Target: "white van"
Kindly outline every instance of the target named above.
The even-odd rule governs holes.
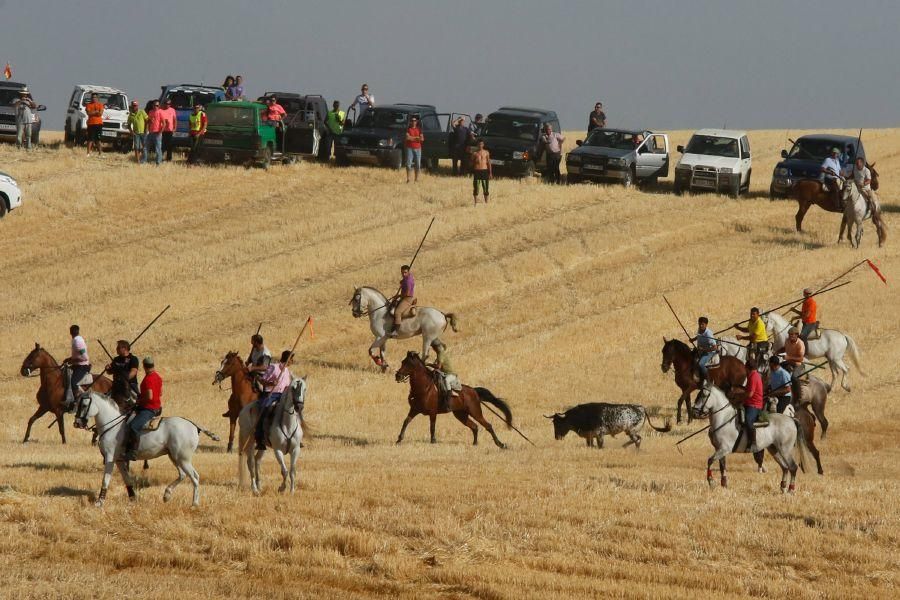
[[[112,144],[119,149],[125,150],[130,147],[131,135],[127,127],[128,109],[128,98],[125,92],[112,87],[84,84],[80,84],[75,86],[69,101],[64,132],[64,139],[67,144],[82,144],[86,141],[87,127],[87,115],[84,107],[90,102],[92,94],[96,93],[100,102],[106,106],[103,116],[103,127],[101,133],[101,141]]]
[[[687,146],[678,146],[677,151],[683,154],[675,168],[674,192],[679,195],[685,191],[702,191],[725,192],[734,197],[749,190],[751,170],[751,155],[748,137],[746,131],[710,129],[702,129],[693,134]]]

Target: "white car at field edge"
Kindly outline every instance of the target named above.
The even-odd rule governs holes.
[[[17,183],[13,177],[6,173],[0,171],[0,217],[3,217],[8,211],[21,206],[21,191]]]
[[[718,193],[726,193],[733,197],[738,197],[741,193],[749,190],[752,162],[749,141],[746,130],[702,129],[693,134],[687,146],[678,146],[677,151],[683,154],[675,168],[674,192],[678,195],[686,191],[710,191]]]

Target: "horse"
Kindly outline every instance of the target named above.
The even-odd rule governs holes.
[[[685,405],[689,424],[692,420],[692,415],[690,409],[690,393],[698,389],[699,383],[695,377],[694,354],[691,348],[686,344],[676,339],[668,340],[664,337],[664,345],[662,349],[662,361],[661,368],[663,373],[667,373],[670,368],[674,367],[676,383],[682,392],[677,401],[676,423],[681,423],[681,406]],[[709,378],[718,386],[728,389],[732,386],[741,386],[747,377],[743,362],[732,356],[722,356],[718,365],[707,367]]]
[[[829,212],[842,213],[843,209],[835,205],[832,194],[824,190],[821,181],[814,179],[803,179],[794,184],[789,195],[798,202],[798,210],[795,216],[796,229],[798,232],[802,231],[802,223],[806,213],[814,204]],[[868,166],[872,175],[871,188],[876,191],[879,186],[877,173],[874,169],[874,163]]]
[[[692,410],[697,418],[708,416],[710,422],[709,437],[715,451],[708,459],[707,470],[707,480],[710,486],[714,485],[712,474],[712,464],[717,459],[719,463],[722,487],[727,487],[726,461],[725,457],[733,452],[748,452],[746,436],[739,437],[741,430],[737,422],[738,409],[733,406],[723,391],[710,382],[705,382],[704,392],[698,395]],[[801,448],[801,465],[803,456],[804,436],[798,434],[799,425],[789,416],[777,413],[769,413],[769,426],[756,429],[756,447],[760,450],[768,449],[782,470],[781,491],[794,493],[796,474],[798,466],[793,457],[794,446]],[[790,482],[788,486],[788,474],[790,474]]]
[[[272,410],[274,415],[265,437],[266,445],[272,449],[281,469],[283,481],[278,491],[283,492],[287,489],[293,494],[295,487],[297,462],[302,444],[305,424],[302,414],[307,388],[306,377],[293,380]],[[246,473],[250,474],[251,488],[254,494],[260,494],[260,481],[259,464],[266,450],[255,450],[246,448],[250,443],[254,443],[255,430],[259,417],[257,403],[253,402],[243,407],[240,412],[239,421],[240,426],[238,466],[239,470],[239,484],[242,488],[245,484]],[[290,467],[286,466],[284,459],[285,454],[290,455]],[[246,458],[244,463],[240,455],[246,450]]]
[[[236,426],[241,410],[246,406],[257,400],[259,396],[258,392],[253,388],[252,380],[247,367],[236,352],[231,351],[226,354],[214,376],[213,385],[220,384],[226,377],[231,377],[231,393],[228,400],[228,409],[222,416],[229,419],[229,436],[227,448],[228,453],[232,452]]]
[[[492,426],[484,417],[481,408],[481,402],[493,405],[500,410],[508,427],[512,426],[513,417],[509,405],[502,399],[498,398],[486,388],[463,385],[458,397],[450,397],[448,409],[439,406],[439,392],[435,379],[436,373],[428,369],[424,361],[417,352],[409,351],[395,375],[395,380],[399,383],[409,380],[410,392],[408,398],[410,409],[402,425],[396,444],[402,443],[407,426],[418,413],[428,415],[430,419],[430,440],[432,444],[436,443],[435,428],[437,415],[450,412],[473,433],[473,446],[478,444],[478,429],[476,421],[489,432],[497,446],[503,450],[507,447],[499,439]]]
[[[745,363],[747,359],[747,347],[745,344],[741,344],[735,336],[717,336],[720,358],[726,356],[732,356]]]
[[[879,247],[883,247],[887,234],[886,227],[882,218],[880,205],[873,195],[872,204],[875,210],[869,211],[869,204],[855,180],[848,180],[844,194],[844,209],[839,234],[838,243],[843,239],[845,227],[847,231],[847,238],[853,248],[859,248],[863,233],[862,224],[867,219],[871,219],[876,229]],[[856,231],[855,235],[851,234],[855,225]]]
[[[819,329],[820,338],[806,340],[806,360],[826,357],[832,376],[830,387],[834,387],[837,371],[842,372],[841,386],[845,391],[850,392],[849,373],[849,368],[844,361],[844,357],[848,350],[851,358],[856,367],[863,373],[860,363],[860,354],[856,343],[850,336],[833,329]],[[773,344],[773,351],[784,347],[791,325],[789,321],[779,313],[773,312],[763,316],[772,332]]]
[[[20,374],[25,377],[31,377],[33,371],[38,370],[40,378],[40,386],[36,394],[38,407],[34,414],[29,418],[23,442],[29,442],[32,427],[35,421],[48,412],[55,415],[62,443],[66,445],[66,439],[63,416],[65,409],[65,385],[61,367],[57,362],[39,343],[35,343],[35,347],[25,358],[20,369]],[[112,388],[112,381],[101,374],[93,376],[92,390],[102,393],[109,393]]]
[[[110,396],[94,392],[81,397],[76,400],[74,427],[87,430],[90,418],[94,420],[94,429],[98,435],[98,442],[104,464],[104,472],[101,488],[94,506],[102,507],[105,501],[114,466],[120,471],[130,499],[135,499],[136,495],[128,467],[128,462],[123,459],[129,412],[123,412]],[[139,438],[136,455],[138,460],[148,460],[167,454],[178,471],[178,478],[165,488],[163,500],[168,502],[176,486],[181,483],[186,475],[191,479],[194,487],[192,506],[199,506],[199,476],[191,460],[199,445],[199,434],[203,433],[215,441],[220,441],[217,435],[182,417],[166,417],[161,419],[157,429],[143,432]]]
[[[829,422],[825,416],[825,409],[827,401],[827,395],[831,390],[831,386],[816,376],[810,375],[808,381],[801,383],[799,398],[795,402],[798,408],[802,407],[810,409],[811,413],[820,424],[822,429],[820,439],[825,439],[829,425]]]
[[[369,349],[369,357],[381,368],[383,374],[390,368],[384,357],[385,346],[393,329],[394,318],[390,313],[390,302],[381,292],[371,287],[356,287],[349,302],[354,318],[369,317],[370,327],[375,339]],[[427,359],[431,345],[449,325],[454,332],[458,332],[457,319],[455,313],[445,313],[435,308],[427,307],[418,307],[415,316],[403,319],[397,337],[399,339],[406,339],[420,335],[424,338],[422,356]]]

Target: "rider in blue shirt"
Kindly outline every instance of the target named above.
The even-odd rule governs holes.
[[[770,369],[768,385],[766,391],[766,396],[775,398],[777,402],[776,412],[783,413],[792,400],[791,374],[781,366],[779,358],[773,355],[769,360]]]
[[[708,326],[708,318],[702,315],[698,320],[698,329],[697,336],[691,340],[695,341],[698,349],[698,368],[700,372],[701,380],[701,385],[708,375],[707,365],[716,354],[719,348],[717,342]]]

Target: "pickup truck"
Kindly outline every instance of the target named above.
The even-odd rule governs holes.
[[[100,102],[105,105],[103,116],[103,126],[101,132],[101,142],[109,143],[120,150],[129,150],[131,142],[131,134],[127,126],[128,112],[128,98],[125,92],[113,87],[85,84],[80,84],[75,86],[69,101],[66,117],[64,132],[64,140],[67,145],[80,145],[86,142],[87,126],[87,114],[84,107],[90,102],[92,94],[96,93]]]
[[[800,137],[795,141],[791,140],[793,145],[789,151],[782,149],[781,154],[782,159],[774,168],[769,192],[772,199],[779,197],[787,197],[797,182],[806,179],[819,179],[822,164],[825,159],[830,156],[833,148],[839,148],[843,154],[849,144],[853,149],[853,155],[848,159],[851,163],[858,156],[865,158],[865,147],[860,138],[850,136],[827,134],[815,134]]]
[[[177,112],[177,126],[173,136],[172,143],[173,147],[190,147],[189,126],[189,117],[195,104],[199,104],[205,107],[214,102],[225,101],[224,91],[219,87],[194,84],[176,84],[178,85],[161,86],[162,92],[159,99],[162,105],[167,100],[172,100],[172,106]]]
[[[710,129],[703,129],[694,133],[686,147],[678,145],[677,150],[683,154],[675,168],[674,193],[679,196],[684,191],[702,191],[725,192],[734,197],[749,189],[752,166],[749,141],[746,131]]]
[[[561,131],[557,115],[554,111],[536,108],[512,107],[502,107],[487,117],[478,140],[484,141],[486,149],[490,152],[492,166],[495,173],[529,178],[546,167],[546,158],[543,152],[539,157],[539,136],[546,124],[551,124],[555,133]]]
[[[0,139],[7,141],[16,142],[17,131],[16,126],[16,108],[14,104],[20,97],[19,91],[27,89],[26,84],[8,81],[0,81]],[[41,120],[37,112],[46,110],[46,106],[39,104],[33,113],[32,130],[32,146],[39,143],[41,127]]]
[[[335,141],[335,157],[338,165],[348,165],[354,163],[375,164],[400,169],[404,163],[404,146],[405,134],[410,116],[415,115],[419,117],[423,134],[425,138],[422,155],[423,166],[430,169],[436,169],[439,160],[449,158],[449,144],[450,114],[439,114],[433,105],[417,104],[392,104],[372,108],[361,114],[353,125],[345,130]],[[447,125],[442,127],[441,118],[447,118]]]
[[[636,183],[656,183],[659,177],[667,177],[669,170],[669,141],[667,135],[646,130],[599,128],[592,131],[585,141],[576,140],[577,148],[566,155],[567,183],[579,183],[583,181],[618,182],[628,187]]]

